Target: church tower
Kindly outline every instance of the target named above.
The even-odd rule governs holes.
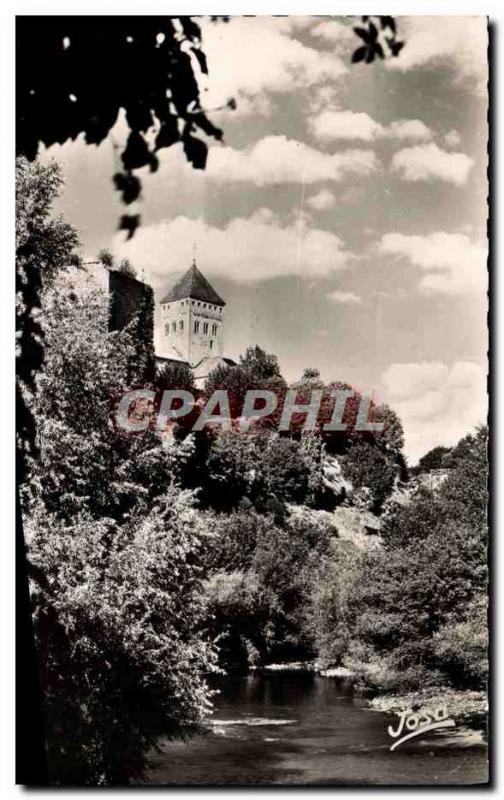
[[[205,358],[223,356],[223,309],[225,303],[197,267],[194,259],[193,264],[162,300],[161,304],[164,350],[173,354],[174,358],[188,363],[191,367],[195,367]]]

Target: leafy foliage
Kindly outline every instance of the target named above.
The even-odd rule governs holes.
[[[172,488],[147,512],[134,513],[122,526],[105,518],[97,520],[84,513],[68,523],[62,521],[38,504],[28,519],[27,536],[32,574],[32,596],[47,732],[49,771],[52,782],[78,784],[121,784],[142,776],[146,763],[146,753],[162,735],[179,738],[197,728],[202,718],[210,712],[210,692],[204,676],[215,668],[215,651],[204,631],[204,610],[198,565],[205,532],[190,497]]]
[[[177,389],[191,392],[193,393],[195,389],[193,371],[187,364],[180,362],[168,362],[161,367],[158,372],[156,378],[156,386],[160,389]]]
[[[364,43],[353,52],[352,59],[353,63],[361,62],[372,63],[376,57],[384,60],[387,56],[398,57],[405,43],[397,39],[396,22],[393,16],[362,16],[360,25],[354,27],[354,31],[358,38]]]
[[[396,464],[388,458],[379,448],[364,441],[357,440],[353,443],[343,461],[343,475],[349,479],[355,488],[359,489],[365,487],[370,488],[372,499],[372,509],[376,511],[380,510],[385,500],[391,494],[398,471]]]
[[[416,471],[421,473],[424,472],[428,472],[433,469],[439,469],[445,466],[445,457],[451,452],[450,448],[442,446],[437,446],[420,458],[417,467]]]
[[[387,519],[382,531],[386,548],[362,556],[354,568],[349,587],[340,585],[337,577],[333,578],[338,616],[335,620],[334,603],[320,615],[322,630],[330,629],[333,619],[336,633],[333,641],[325,634],[326,659],[330,653],[354,669],[361,670],[366,679],[385,688],[417,689],[425,685],[446,683],[461,688],[484,688],[487,672],[486,643],[486,598],[487,580],[486,521],[486,429],[480,429],[457,445],[460,455],[458,463],[439,491],[434,494],[423,490]]]
[[[266,516],[249,510],[243,510],[229,515],[221,514],[207,517],[207,521],[213,535],[209,542],[207,557],[211,567],[211,574],[205,586],[214,632],[223,638],[219,639],[221,663],[227,666],[249,666],[270,659],[283,659],[314,656],[314,628],[307,616],[310,597],[316,585],[321,563],[328,555],[333,530],[323,525],[287,516],[280,520],[271,515]]]
[[[44,336],[40,316],[41,296],[43,288],[50,286],[57,274],[71,264],[79,263],[77,232],[60,217],[51,217],[51,207],[62,186],[61,170],[55,161],[46,166],[30,163],[23,157],[16,161],[16,366],[17,386],[16,390],[18,457],[18,480],[23,481],[25,472],[27,455],[34,454],[35,432],[35,422],[32,409],[36,375],[42,364]]]
[[[46,146],[75,139],[82,133],[87,144],[101,144],[115,124],[120,110],[124,109],[129,135],[120,157],[123,166],[113,175],[114,186],[127,206],[140,198],[141,182],[133,171],[145,167],[155,172],[159,168],[158,151],[181,141],[187,159],[196,169],[205,169],[208,145],[198,136],[199,132],[221,141],[223,132],[212,124],[201,105],[194,63],[203,74],[208,72],[205,55],[201,48],[201,30],[191,17],[146,16],[54,17],[20,17],[17,21],[17,152],[32,161],[37,156],[39,141]],[[119,224],[131,238],[140,221],[139,214],[125,213]],[[150,145],[146,133],[153,128],[157,131],[154,146]]]

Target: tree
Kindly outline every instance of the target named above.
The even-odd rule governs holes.
[[[193,393],[195,389],[194,382],[194,377],[192,369],[186,364],[182,362],[166,362],[160,369],[156,377],[156,385],[160,390],[171,389],[173,390],[178,389],[188,391]]]
[[[148,505],[156,495],[164,491],[171,479],[177,478],[184,459],[177,466],[155,433],[150,430],[139,436],[127,433],[114,426],[114,414],[122,395],[145,376],[137,351],[140,346],[135,318],[123,331],[108,331],[108,297],[99,290],[78,294],[65,287],[56,286],[45,293],[42,316],[46,347],[43,371],[39,375],[34,405],[38,426],[39,457],[32,463],[30,491],[41,497],[49,510],[68,519],[85,509],[94,517],[120,518],[138,504]]]
[[[373,510],[380,511],[386,498],[391,494],[398,471],[396,464],[392,461],[375,445],[370,444],[365,441],[357,440],[351,445],[343,462],[343,474],[353,485],[355,489],[369,488],[371,493]]]
[[[348,610],[348,623],[352,640],[365,644],[377,657],[384,656],[387,660],[390,673],[387,680],[411,688],[419,688],[426,680],[429,672],[433,681],[440,661],[435,657],[435,650],[439,648],[439,638],[432,638],[448,624],[465,619],[468,605],[486,589],[486,568],[481,539],[467,526],[448,522],[441,524],[424,540],[412,539],[407,546],[366,556],[352,589]]]
[[[110,269],[115,266],[115,261],[113,253],[109,249],[104,248],[99,251],[97,255],[97,259],[106,267]]]
[[[206,528],[194,508],[194,498],[177,487],[186,462],[192,455],[191,442],[163,442],[152,430],[134,436],[113,426],[115,407],[138,371],[135,319],[122,331],[108,331],[108,295],[100,290],[81,293],[57,282],[44,292],[43,317],[45,360],[37,381],[34,409],[38,425],[39,455],[30,462],[29,482],[23,488],[31,589],[46,720],[51,781],[73,783],[122,783],[142,774],[147,753],[160,735],[183,736],[195,729],[209,707],[210,692],[204,678],[215,662],[213,646],[203,629],[204,608],[199,589]]]
[[[468,605],[463,619],[449,622],[441,628],[434,638],[434,656],[436,666],[448,675],[452,685],[463,688],[475,688],[484,690],[487,684],[488,676],[488,604],[486,596],[478,595]]]
[[[407,505],[400,507],[386,520],[382,530],[385,549],[364,558],[352,588],[346,618],[351,642],[345,658],[354,665],[359,664],[368,673],[372,669],[377,680],[390,688],[404,687],[417,689],[429,683],[437,685],[448,682],[455,686],[482,689],[486,679],[486,596],[488,575],[486,542],[487,468],[487,430],[481,427],[475,434],[466,437],[454,448],[458,453],[456,465],[438,492],[419,491]]]
[[[42,365],[44,340],[40,312],[42,289],[52,284],[57,274],[72,264],[79,263],[77,232],[61,217],[51,218],[51,206],[61,190],[63,181],[60,168],[55,161],[46,166],[30,163],[24,158],[18,158],[16,165],[16,345],[18,474],[18,482],[24,481],[27,455],[34,455],[35,425],[32,410],[36,376]]]
[[[266,353],[263,349],[257,346],[247,348],[246,353],[240,356],[238,366],[219,365],[210,373],[205,383],[205,396],[209,397],[216,389],[227,389],[232,419],[240,416],[247,391],[254,389],[262,389],[275,392],[279,401],[276,410],[267,418],[261,420],[259,427],[265,427],[269,424],[273,426],[278,419],[281,412],[282,400],[286,384],[281,374],[276,355]]]
[[[126,258],[121,260],[118,269],[118,271],[129,276],[133,278],[137,278],[137,272],[135,268],[132,264],[130,260]]]
[[[452,451],[448,457],[454,466],[440,490],[439,500],[449,517],[462,523],[467,522],[481,533],[486,538],[488,507],[488,431],[486,426],[480,426],[475,434],[471,434],[463,438]]]
[[[421,473],[428,472],[433,469],[439,469],[445,465],[445,457],[451,452],[451,448],[441,446],[437,446],[429,451],[420,458],[415,472]]]
[[[32,569],[31,588],[47,738],[50,783],[106,785],[125,783],[144,774],[147,751],[156,745],[159,736],[183,737],[196,730],[210,710],[210,692],[205,676],[215,668],[216,656],[214,646],[204,630],[205,610],[200,583],[202,546],[206,535],[190,496],[172,487],[148,512],[133,513],[122,525],[104,517],[94,520],[84,513],[65,523],[38,503],[27,521],[27,538]]]

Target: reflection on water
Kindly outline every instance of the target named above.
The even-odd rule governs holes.
[[[389,749],[392,742],[386,731],[392,717],[367,708],[365,701],[353,696],[343,682],[310,674],[284,672],[268,675],[229,676],[219,680],[220,694],[215,703],[215,712],[208,726],[208,732],[187,742],[161,742],[161,752],[152,755],[152,766],[146,782],[152,784],[398,784],[468,784],[485,782],[487,778],[487,751],[480,732],[462,728],[433,731],[404,743],[393,752]]]

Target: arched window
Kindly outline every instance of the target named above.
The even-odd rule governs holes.
[[[199,331],[200,324],[199,321],[195,321],[194,324],[194,333],[198,333]]]
[[[213,340],[210,340],[210,349],[213,349]]]
[[[184,325],[183,320],[180,320],[179,323],[179,331],[183,331]]]
[[[165,325],[165,335],[169,335],[170,329],[170,324],[168,321]]]
[[[212,334],[214,337],[217,333],[217,326],[218,325],[214,324],[212,326]]]
[[[209,326],[208,322],[205,322],[203,325],[203,332],[204,334],[208,334],[208,330]]]
[[[172,332],[175,332],[176,330],[176,322],[174,322],[176,321],[172,322]]]

